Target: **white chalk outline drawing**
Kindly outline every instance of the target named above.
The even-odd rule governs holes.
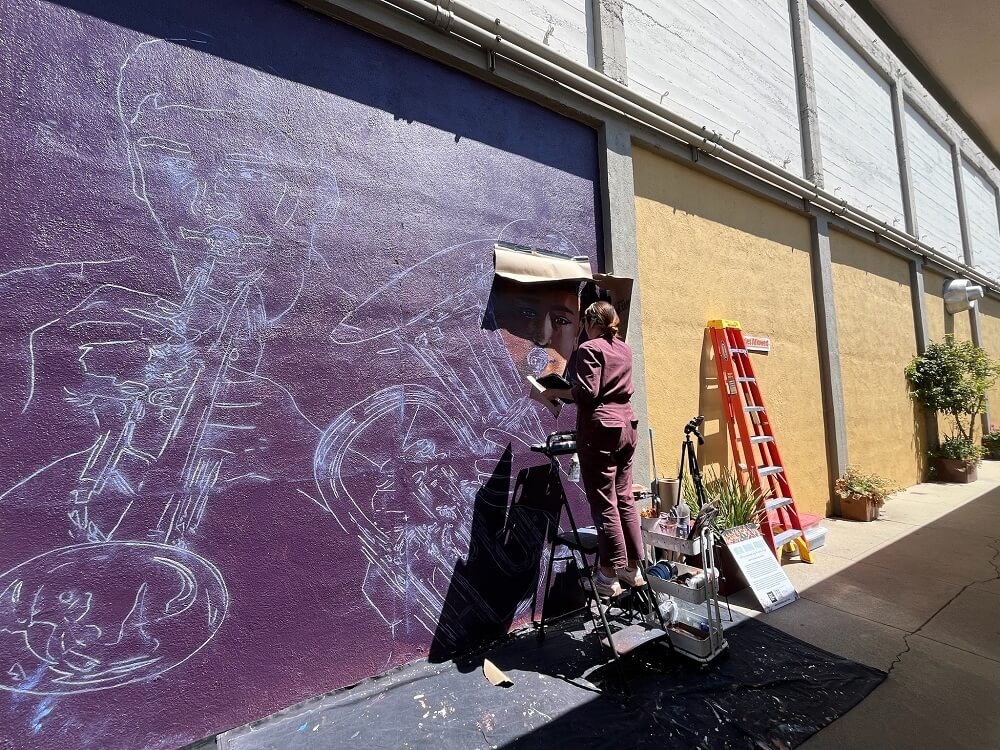
[[[336,178],[325,164],[291,153],[248,153],[223,141],[203,143],[192,133],[152,134],[139,120],[153,113],[162,117],[241,114],[171,99],[142,79],[138,96],[127,102],[126,83],[132,65],[148,64],[145,55],[169,54],[170,40],[150,40],[136,45],[121,63],[116,90],[117,110],[128,154],[132,195],[145,207],[163,242],[180,294],[179,300],[114,283],[102,284],[62,315],[33,329],[27,338],[28,386],[21,413],[29,413],[39,389],[38,355],[54,325],[84,334],[78,351],[81,383],[62,383],[63,402],[82,411],[97,425],[85,448],[54,458],[0,493],[0,501],[66,460],[83,461],[75,487],[66,499],[70,535],[78,543],[35,556],[0,576],[0,589],[10,602],[0,598],[0,689],[48,695],[106,689],[147,679],[183,663],[212,639],[229,611],[229,592],[216,565],[189,550],[206,515],[213,490],[239,482],[266,483],[273,479],[257,471],[224,471],[235,452],[227,448],[227,438],[255,432],[261,420],[276,416],[261,413],[259,401],[227,397],[230,386],[251,382],[264,383],[280,393],[280,403],[318,435],[319,427],[301,411],[289,388],[259,372],[268,332],[294,308],[302,293],[312,263],[325,261],[315,245],[321,228],[334,220],[339,200]],[[189,606],[204,606],[211,626],[204,643],[182,658],[114,663],[90,660],[82,643],[64,648],[86,668],[60,668],[52,654],[64,644],[33,650],[26,628],[53,627],[52,638],[61,637],[57,625],[16,615],[25,584],[10,580],[16,572],[53,556],[78,555],[106,562],[103,552],[123,549],[167,566],[182,553],[199,562],[179,574],[192,591],[217,588],[217,595],[192,597]],[[293,272],[287,288],[291,298],[269,310],[265,287],[268,258],[279,259],[276,235],[283,230],[295,232],[298,267],[281,257],[283,271]],[[97,367],[103,350],[132,346],[146,357],[140,375],[130,380]],[[186,201],[183,221],[160,210],[150,192],[145,158],[151,159],[168,179],[172,197]],[[264,233],[247,230],[241,222],[251,211],[260,216],[250,184],[265,184],[277,200],[266,208]],[[134,255],[99,261],[57,261],[0,272],[0,279],[61,268],[126,262]],[[44,666],[44,674],[27,681],[18,656],[5,650],[22,647]],[[73,627],[83,627],[91,611],[67,588],[73,606],[81,609]],[[254,122],[284,133],[261,112],[254,111]],[[199,164],[199,151],[213,148],[220,152]],[[87,331],[114,332],[89,340]],[[99,680],[84,674],[101,667]],[[323,504],[300,490],[312,503]]]
[[[508,497],[480,497],[491,471],[509,442],[526,446],[545,439],[539,405],[528,398],[520,375],[493,318],[488,303],[493,280],[492,239],[464,243],[441,251],[402,271],[358,304],[330,334],[341,348],[386,339],[379,353],[397,360],[406,355],[417,361],[437,384],[404,383],[379,390],[343,411],[327,428],[315,451],[314,474],[320,499],[344,529],[355,535],[368,565],[361,592],[394,637],[422,629],[433,634],[445,628],[456,642],[462,637],[463,624],[441,616],[456,564],[466,559],[473,542],[478,554],[493,555],[500,569],[514,574],[524,569],[529,554],[518,560],[507,559],[498,539],[472,539],[472,515],[476,501],[508,504]],[[466,272],[447,293],[433,297],[432,304],[400,309],[399,301],[425,286],[441,266]],[[530,605],[534,590],[525,590],[513,613],[494,612],[488,597],[464,585],[465,602],[487,619],[521,616]],[[513,524],[515,543],[548,554],[538,539],[520,538],[535,533],[531,522]],[[547,352],[537,346],[527,357],[539,371],[549,360]],[[367,439],[383,445],[379,458],[355,448]],[[567,257],[580,254],[565,237],[550,232]],[[450,436],[450,446],[413,433],[414,429]],[[398,484],[413,484],[413,493],[392,502]],[[394,310],[400,310],[399,320],[385,319]],[[420,513],[424,519],[412,519],[407,513]],[[499,236],[519,224],[512,221]],[[391,419],[389,429],[379,423]]]
[[[214,565],[192,552],[174,546],[133,541],[73,545],[46,552],[0,574],[0,662],[3,671],[0,690],[38,695],[71,694],[112,688],[158,676],[192,658],[212,639],[226,617],[229,598],[222,575]],[[108,558],[126,567],[129,562],[150,565],[172,576],[171,587],[176,593],[161,603],[160,612],[151,612],[156,592],[150,592],[150,580],[126,587],[133,603],[126,615],[109,630],[88,619],[101,604],[89,588],[88,571]],[[181,624],[188,630],[199,630],[196,648],[170,655],[168,642],[160,640]],[[13,645],[36,660],[26,668],[21,660],[8,661],[7,646]],[[76,575],[71,582],[60,581],[59,570],[71,567]],[[140,560],[120,559],[141,550]],[[199,600],[205,611],[194,609]],[[200,626],[197,621],[203,615],[206,619]]]

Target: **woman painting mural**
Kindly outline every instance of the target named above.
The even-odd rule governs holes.
[[[547,398],[570,398],[577,403],[577,441],[583,484],[598,533],[598,573],[595,577],[597,593],[602,596],[615,596],[621,593],[621,583],[634,588],[645,584],[638,565],[643,556],[640,521],[632,492],[632,463],[637,441],[637,425],[630,402],[633,392],[631,347],[618,337],[619,318],[613,306],[604,300],[590,305],[584,312],[584,325],[587,339],[577,351],[571,389],[547,389],[543,395]]]

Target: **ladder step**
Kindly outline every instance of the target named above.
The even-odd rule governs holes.
[[[628,626],[612,633],[612,641],[616,654],[622,656],[645,644],[668,635],[665,631],[656,627],[650,627],[641,623]],[[605,635],[601,640],[605,647],[609,646]]]
[[[797,529],[791,529],[774,535],[774,545],[776,550],[782,547],[786,544],[798,538],[803,536],[803,533]]]
[[[779,466],[758,466],[757,469],[758,474],[763,477],[784,472],[783,471],[783,467]]]
[[[765,503],[767,511],[771,511],[783,507],[789,506],[794,502],[793,498],[787,497],[768,498]]]
[[[763,436],[752,436],[750,439],[751,444],[757,444],[773,442],[773,436],[761,435]]]
[[[744,406],[743,408],[745,412],[751,413],[756,412],[754,413],[764,412],[765,408],[762,406]]]
[[[754,377],[737,377],[736,380],[741,383],[754,383],[758,380]]]

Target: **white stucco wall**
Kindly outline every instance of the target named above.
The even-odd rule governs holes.
[[[959,261],[964,261],[951,148],[942,135],[908,102],[905,108],[905,127],[911,163],[916,220],[919,238],[942,253]]]
[[[569,58],[584,65],[593,65],[590,26],[591,20],[590,0],[465,0],[465,4],[484,14],[498,19],[505,25],[548,46]]]
[[[978,269],[994,279],[1000,280],[1000,222],[998,218],[995,188],[984,176],[963,158],[963,186],[974,265]]]
[[[624,17],[629,86],[654,101],[781,167],[800,174],[802,168],[789,14],[787,0],[657,0],[625,0]]]
[[[861,55],[820,16],[810,11],[809,35],[813,55],[824,187],[852,205],[892,224],[900,229],[904,228],[902,195],[892,116],[892,97],[890,85]]]

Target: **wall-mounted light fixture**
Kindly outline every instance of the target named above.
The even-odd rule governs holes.
[[[952,315],[975,308],[976,301],[984,297],[984,290],[982,286],[972,284],[968,279],[954,279],[946,282],[944,288],[944,298],[946,311]]]

